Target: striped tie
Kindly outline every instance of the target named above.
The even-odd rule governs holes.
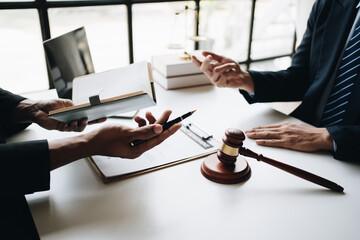
[[[334,125],[339,124],[343,121],[343,115],[346,111],[346,107],[349,101],[352,89],[358,74],[360,63],[360,22],[358,22],[354,31],[347,45],[345,50],[337,72],[335,81],[324,110],[321,122],[321,126],[330,126]]]

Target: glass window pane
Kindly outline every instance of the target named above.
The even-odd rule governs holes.
[[[123,5],[119,6],[86,7],[66,8],[61,8],[49,9],[49,17],[51,33],[52,38],[58,36],[73,30],[84,25],[86,32],[90,50],[95,70],[95,72],[99,72],[111,69],[129,64],[128,36],[127,25],[126,7]]]
[[[155,55],[169,53],[179,53],[180,51],[189,50],[193,50],[194,46],[194,42],[188,40],[194,33],[195,12],[194,11],[194,2],[176,2],[172,3],[161,3],[139,4],[133,5],[133,20],[134,54],[135,61],[149,60],[152,55]],[[190,7],[185,11],[185,6]]]
[[[296,14],[296,0],[279,1],[277,0],[256,0],[256,6],[254,22],[254,28],[251,55],[251,59],[256,59],[287,54],[291,54],[293,45],[295,28]]]
[[[42,39],[38,14],[36,10],[2,10],[0,16],[0,64],[1,68],[0,75],[0,87],[16,93],[18,93],[48,89],[49,87],[44,54],[42,43]]]
[[[260,71],[277,71],[287,69],[291,64],[291,57],[281,57],[283,58],[278,58],[271,60],[256,62],[254,62],[250,64],[250,68],[251,70]]]
[[[200,24],[199,28],[200,34],[207,38],[207,41],[199,46],[203,49],[207,49],[226,56],[238,61],[242,61],[246,60],[248,47],[251,9],[251,0],[202,0],[200,7]]]

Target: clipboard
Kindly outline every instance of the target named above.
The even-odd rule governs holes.
[[[179,164],[200,158],[216,152],[219,147],[219,142],[195,125],[191,123],[181,125],[181,129],[162,143],[154,148],[146,152],[138,158],[134,159],[125,159],[117,157],[97,156],[93,156],[87,159],[94,170],[104,183],[107,183],[132,177]]]

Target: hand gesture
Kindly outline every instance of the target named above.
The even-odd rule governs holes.
[[[213,85],[219,87],[240,88],[249,92],[252,93],[254,92],[254,87],[252,79],[249,73],[241,69],[239,64],[233,60],[210,52],[204,51],[202,53],[205,57],[204,61],[202,62],[194,56],[192,56],[192,60],[195,65],[200,68],[203,73],[207,75]]]
[[[108,125],[87,134],[87,138],[89,139],[90,147],[94,152],[92,153],[98,155],[114,156],[133,159],[138,157],[146,151],[156,146],[172,135],[179,129],[181,128],[181,124],[176,124],[164,131],[163,130],[161,125],[167,121],[171,113],[169,110],[164,112],[160,118],[157,121],[150,112],[146,113],[146,116],[150,124],[146,125],[145,119],[136,116],[135,121],[139,123],[139,128],[135,129],[120,125]],[[130,143],[135,140],[147,140],[133,147]]]

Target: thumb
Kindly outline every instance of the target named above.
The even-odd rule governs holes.
[[[133,137],[132,135],[133,140],[144,140],[149,139],[160,134],[163,130],[162,126],[159,124],[153,124],[149,125],[141,127],[138,128],[133,131]]]

